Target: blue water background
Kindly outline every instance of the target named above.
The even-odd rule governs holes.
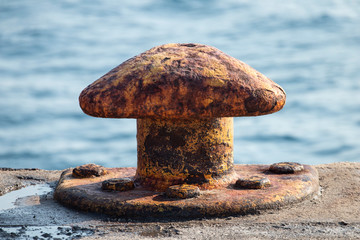
[[[0,167],[62,169],[92,162],[109,167],[124,166],[136,166],[136,121],[132,119],[99,119],[87,116],[79,109],[78,96],[81,90],[114,67],[131,57],[160,44],[175,42],[186,43],[193,42],[211,45],[247,63],[281,85],[287,93],[287,103],[282,111],[266,116],[235,119],[235,140],[234,158],[236,163],[271,163],[281,161],[295,161],[308,164],[314,164],[360,160],[360,1],[311,0],[295,1],[237,1],[233,0],[209,1],[177,1],[173,0],[117,1],[102,0],[97,1],[9,0],[0,0]]]

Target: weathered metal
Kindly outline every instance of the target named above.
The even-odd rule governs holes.
[[[235,173],[245,178],[256,175],[265,175],[271,182],[271,186],[264,189],[238,189],[234,187],[235,180],[228,185],[210,190],[202,190],[199,197],[187,199],[177,199],[169,198],[161,191],[154,191],[144,187],[138,186],[133,190],[122,192],[109,192],[101,190],[101,185],[104,180],[111,178],[116,178],[131,177],[135,175],[136,168],[112,168],[108,169],[109,174],[95,178],[86,178],[80,179],[72,177],[71,170],[67,170],[62,174],[55,192],[55,198],[62,203],[73,208],[89,211],[103,213],[119,217],[136,217],[141,218],[148,217],[185,218],[208,217],[219,217],[252,213],[256,213],[262,210],[276,208],[301,201],[310,198],[319,191],[318,176],[316,169],[312,166],[304,165],[304,170],[300,172],[292,174],[275,174],[268,171],[270,165],[234,165]]]

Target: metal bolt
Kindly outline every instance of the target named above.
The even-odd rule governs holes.
[[[281,174],[291,174],[299,172],[304,170],[304,166],[301,164],[294,162],[279,162],[281,163],[276,163],[271,165],[269,169],[270,172]]]
[[[129,178],[114,178],[102,182],[102,190],[113,191],[126,191],[131,190],[135,188],[134,181]]]
[[[77,167],[73,169],[72,176],[77,178],[81,178],[98,177],[107,174],[107,170],[102,166],[94,164],[86,164]]]
[[[252,177],[244,178],[240,178],[236,181],[235,186],[236,188],[245,189],[263,189],[270,186],[270,181],[268,178],[261,176],[250,176]]]
[[[196,197],[200,195],[200,191],[199,187],[193,185],[183,184],[181,185],[175,185],[171,186],[167,189],[165,193],[167,197],[172,198],[182,198],[180,199],[192,198]]]

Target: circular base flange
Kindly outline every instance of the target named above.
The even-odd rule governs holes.
[[[65,170],[61,176],[57,187],[54,196],[58,201],[67,206],[86,211],[97,212],[119,217],[134,217],[138,218],[155,217],[182,218],[213,217],[240,215],[259,212],[259,210],[278,208],[281,206],[297,202],[311,197],[319,190],[318,174],[315,168],[308,165],[304,165],[304,170],[300,172],[292,174],[275,174],[268,171],[270,165],[235,165],[234,168],[239,177],[261,176],[265,176],[271,181],[271,186],[264,189],[238,189],[234,187],[235,181],[227,186],[222,188],[207,190],[201,190],[201,194],[198,198],[180,199],[167,198],[163,192],[155,192],[137,185],[135,189],[123,192],[110,192],[101,190],[102,181],[113,178],[134,177],[137,168],[107,168],[108,174],[106,175],[92,178],[73,178],[71,170]]]

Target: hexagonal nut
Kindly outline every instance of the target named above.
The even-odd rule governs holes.
[[[106,169],[102,166],[94,164],[90,163],[92,164],[87,164],[79,166],[73,169],[72,176],[77,178],[81,178],[98,177],[104,175],[108,173]]]
[[[267,177],[261,176],[250,176],[252,177],[240,178],[238,179],[235,184],[235,188],[242,189],[263,189],[268,187],[271,185],[270,181]]]
[[[112,178],[114,179],[109,179],[102,182],[102,186],[101,189],[107,191],[127,191],[131,190],[135,188],[134,182],[132,179],[128,178]]]
[[[294,162],[279,162],[281,163],[276,163],[271,165],[269,169],[270,172],[281,174],[292,174],[303,171],[304,170],[304,166],[301,164]]]
[[[197,197],[200,195],[200,191],[199,187],[193,185],[183,184],[181,185],[175,185],[171,186],[166,190],[165,195],[170,198],[177,198],[184,199]]]

